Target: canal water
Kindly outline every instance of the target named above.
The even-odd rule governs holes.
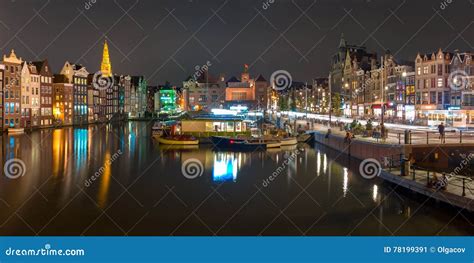
[[[83,128],[67,128],[36,131],[22,135],[2,137],[1,161],[3,169],[0,179],[0,235],[474,235],[473,215],[396,188],[378,179],[368,180],[359,176],[359,162],[319,145],[300,145],[296,147],[260,152],[237,152],[215,151],[212,147],[178,148],[157,145],[151,137],[150,124],[143,122],[132,122],[124,124],[93,125]]]

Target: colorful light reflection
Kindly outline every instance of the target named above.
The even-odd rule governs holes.
[[[214,156],[213,177],[213,181],[218,182],[222,182],[231,181],[235,182],[237,178],[238,166],[238,160],[233,154],[225,153],[216,153]]]

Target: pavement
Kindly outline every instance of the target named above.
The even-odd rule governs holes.
[[[441,141],[438,133],[434,131],[429,131],[411,130],[411,141],[407,144],[431,144],[435,145],[444,144],[466,144],[470,143],[474,144],[474,133],[470,132],[463,132],[462,135],[459,131],[453,132],[445,132],[445,140],[443,144]],[[405,132],[401,130],[388,128],[389,134],[388,138],[384,140],[378,138],[368,137],[364,137],[361,135],[355,135],[355,140],[365,141],[374,143],[387,144],[404,144]],[[328,129],[327,125],[315,123],[308,132],[315,131],[322,132],[326,133]],[[341,131],[339,127],[331,127],[332,134],[342,136],[344,138],[346,134],[345,130]]]

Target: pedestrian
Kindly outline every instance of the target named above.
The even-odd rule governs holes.
[[[440,141],[441,143],[445,143],[445,127],[443,122],[442,121],[440,125],[438,125],[438,129],[440,136],[439,134]]]
[[[350,131],[346,131],[346,135],[344,139],[345,144],[346,143],[350,143],[352,139],[352,135],[351,135]]]

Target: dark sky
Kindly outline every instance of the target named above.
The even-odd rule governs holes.
[[[417,52],[431,52],[439,49],[474,51],[474,0],[317,0],[267,0],[261,1],[237,0],[80,0],[0,0],[0,53],[5,53],[14,48],[17,54],[28,60],[48,58],[54,70],[58,71],[66,61],[84,64],[91,73],[99,69],[104,35],[109,41],[113,72],[148,76],[149,84],[155,85],[169,80],[174,84],[181,85],[182,80],[194,73],[197,65],[202,65],[209,61],[211,74],[225,72],[227,76],[240,74],[244,63],[251,65],[251,74],[261,73],[268,78],[274,70],[283,69],[291,73],[294,80],[307,81],[315,77],[327,76],[331,55],[336,51],[341,33],[345,34],[346,40],[353,44],[365,44],[369,50],[379,54],[388,48],[400,59],[413,59]]]

